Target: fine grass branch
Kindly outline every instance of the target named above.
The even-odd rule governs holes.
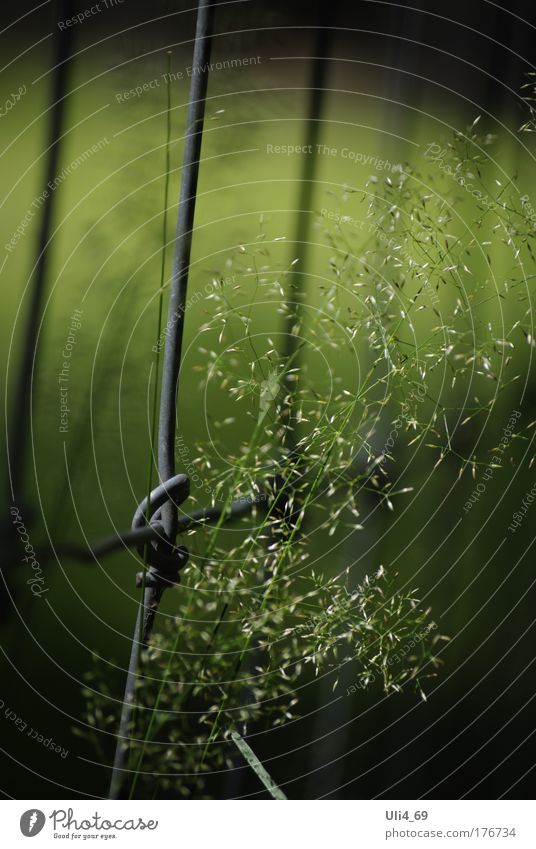
[[[236,730],[231,732],[231,738],[244,758],[256,774],[259,779],[274,799],[281,800],[287,800],[286,796],[273,780],[256,755],[246,741],[242,737]]]
[[[521,297],[525,261],[531,261],[533,228],[513,186],[493,183],[493,163],[484,154],[493,141],[473,128],[455,136],[447,146],[450,172],[422,159],[406,165],[400,174],[330,199],[338,215],[318,220],[326,253],[307,294],[315,308],[312,319],[300,323],[300,358],[288,364],[272,326],[287,316],[283,284],[295,271],[264,218],[256,238],[230,252],[225,264],[232,277],[211,273],[213,284],[202,307],[207,317],[194,369],[214,411],[210,432],[188,444],[188,458],[201,481],[192,496],[203,504],[208,490],[213,505],[224,506],[219,523],[187,536],[191,557],[175,592],[177,617],[165,616],[146,654],[137,696],[147,727],[133,747],[132,799],[156,789],[164,797],[213,795],[213,774],[233,768],[229,740],[241,750],[235,728],[276,728],[299,717],[300,696],[316,677],[333,673],[336,688],[347,666],[353,670],[349,696],[371,690],[384,696],[412,688],[425,700],[426,681],[437,674],[443,640],[420,593],[413,586],[414,563],[405,565],[399,578],[372,562],[356,588],[349,565],[338,553],[344,540],[380,515],[385,523],[412,487],[403,461],[416,449],[430,453],[431,464],[477,469],[484,461],[467,450],[463,435],[480,416],[488,416],[515,375],[517,349],[533,342],[528,314],[521,320],[505,310],[498,324],[492,315],[493,298]],[[279,510],[276,492],[267,492],[266,502],[230,530],[223,515],[236,496],[251,494],[256,481],[282,479],[291,497],[288,511]],[[456,195],[461,187],[448,175],[470,169],[497,207],[494,214],[476,201],[468,223],[456,216]],[[503,269],[504,289],[494,290],[495,268]],[[289,421],[298,434],[292,453],[288,446]],[[376,500],[372,514],[362,516],[364,500]],[[328,366],[319,367],[318,351],[327,352]],[[92,715],[103,718],[102,703],[96,701]],[[362,215],[366,232],[351,225]]]

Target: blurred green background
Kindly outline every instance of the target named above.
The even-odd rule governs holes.
[[[506,529],[534,477],[531,445],[534,396],[530,380],[532,348],[519,330],[510,370],[522,378],[504,389],[489,421],[479,420],[454,435],[456,452],[467,455],[478,438],[480,456],[488,459],[514,409],[523,411],[520,428],[482,498],[465,517],[462,508],[476,484],[469,470],[459,479],[460,462],[453,454],[432,471],[438,452],[397,445],[396,467],[402,485],[414,488],[393,513],[363,494],[364,530],[345,541],[314,536],[314,555],[328,576],[351,564],[357,581],[380,564],[417,587],[450,641],[443,651],[444,666],[425,704],[409,693],[386,699],[377,691],[335,701],[330,678],[306,688],[300,722],[258,741],[258,753],[291,798],[391,796],[395,798],[522,795],[529,792],[533,762],[533,534],[530,514],[514,537]],[[160,264],[165,155],[166,53],[151,35],[146,57],[140,40],[126,34],[86,51],[82,30],[71,68],[61,163],[64,168],[95,144],[102,146],[62,181],[57,192],[44,318],[39,339],[23,509],[35,548],[94,539],[129,525],[136,506],[145,493],[148,436],[147,391],[155,333]],[[303,156],[267,153],[267,145],[303,144],[310,69],[310,54],[310,33],[260,33],[216,38],[214,62],[230,56],[262,57],[256,65],[213,72],[210,79],[197,208],[180,395],[180,431],[190,447],[237,405],[229,399],[207,404],[197,367],[205,362],[199,327],[211,317],[211,302],[203,294],[214,276],[237,274],[239,246],[254,244],[262,216],[272,264],[284,266],[300,253],[293,243]],[[1,566],[12,598],[4,605],[2,699],[20,717],[70,751],[63,760],[0,721],[5,761],[3,792],[19,799],[106,795],[108,769],[74,732],[84,708],[80,681],[96,653],[108,661],[107,684],[120,700],[136,604],[133,558],[121,553],[91,567],[63,557],[46,561],[47,602],[28,593],[17,555]],[[367,213],[371,173],[382,181],[387,174],[339,155],[344,148],[383,160],[422,167],[422,149],[432,142],[443,144],[476,117],[475,108],[455,94],[423,84],[413,93],[411,77],[401,78],[408,107],[384,99],[393,81],[386,69],[333,60],[320,140],[338,154],[317,156],[306,266],[314,290],[319,276],[329,277],[330,249],[325,240],[321,209],[335,210],[346,186],[355,190],[344,203],[344,213],[360,220]],[[3,71],[2,91],[8,93],[24,82],[29,90],[9,116],[0,168],[3,192],[1,245],[8,241],[42,189],[48,124],[50,54],[44,49]],[[36,252],[37,216],[1,268],[0,367],[12,393],[28,301],[27,288]],[[487,115],[484,129],[499,136],[493,150],[497,171],[516,176],[522,192],[534,196],[534,163],[523,139]],[[168,239],[174,232],[189,79],[172,82],[172,164]],[[70,368],[68,433],[60,434],[58,377],[74,310],[82,311]],[[495,297],[479,313],[498,326],[530,321],[530,300],[513,291],[500,307]],[[219,437],[230,450],[250,433],[251,419],[242,414]],[[514,258],[501,246],[491,249],[496,282],[511,278]],[[184,71],[191,62],[189,45],[173,48],[173,72]],[[116,96],[156,78],[160,84],[122,103]],[[454,207],[462,222],[471,219],[471,205],[460,189]],[[244,770],[236,793],[259,793],[255,777]],[[280,318],[269,307],[257,324],[277,334]],[[352,59],[355,42],[342,34],[336,55]],[[358,56],[373,61],[374,46],[365,42]],[[354,363],[340,358],[340,374],[349,376]],[[459,404],[468,387],[458,385],[452,392]],[[355,232],[355,254],[363,248],[364,234]],[[362,343],[360,367],[367,369],[367,347]],[[385,431],[397,412],[385,408]],[[167,594],[165,610],[174,611],[173,593]],[[230,792],[223,779],[215,795]]]

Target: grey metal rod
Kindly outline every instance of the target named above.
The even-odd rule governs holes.
[[[177,400],[189,269],[204,118],[213,20],[215,4],[209,0],[200,0],[199,5],[192,67],[193,71],[190,93],[183,158],[182,174],[168,314],[168,319],[162,378],[158,443],[158,467],[161,481],[166,481],[175,475],[175,439]],[[175,541],[177,529],[177,507],[169,502],[162,508],[162,519],[169,540]]]
[[[210,60],[212,31],[215,3],[210,0],[199,0],[192,67],[193,73],[190,89],[183,159],[179,205],[169,302],[167,330],[162,375],[158,445],[158,464],[161,486],[164,490],[175,477],[175,437],[177,401],[187,289],[206,98]],[[147,646],[156,614],[166,583],[159,580],[154,586],[147,586],[144,591],[143,608],[138,614],[133,640],[110,787],[110,798],[118,798],[129,750],[128,741],[133,707],[140,646],[140,616],[143,616],[141,646]],[[158,517],[162,524],[169,549],[174,549],[178,526],[178,509],[174,500],[168,497],[162,505],[158,505]],[[144,515],[144,504],[140,516]]]
[[[56,549],[56,554],[86,562],[97,560],[106,555],[127,548],[138,548],[146,543],[154,541],[161,541],[165,539],[165,531],[161,522],[153,519],[150,524],[123,532],[111,534],[93,543],[90,548],[84,548],[79,545],[64,545]],[[211,507],[200,509],[189,514],[180,515],[178,519],[178,532],[183,533],[220,520],[224,512],[221,508]],[[265,503],[267,496],[260,495],[246,497],[240,501],[233,502],[225,512],[224,522],[230,522],[250,513],[255,505]],[[39,549],[39,557],[43,560],[53,555],[53,548]]]
[[[110,785],[109,799],[117,799],[121,788],[125,763],[128,752],[128,742],[130,735],[130,728],[134,701],[136,674],[139,657],[139,639],[140,619],[142,612],[140,608],[137,617],[135,631],[131,646],[131,652],[122,705],[121,717],[117,736],[117,740]]]

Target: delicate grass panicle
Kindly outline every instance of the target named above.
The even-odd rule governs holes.
[[[490,153],[493,137],[476,135],[476,124],[447,142],[431,141],[430,153],[380,182],[374,176],[361,192],[349,189],[328,199],[338,214],[317,217],[324,259],[308,277],[307,304],[299,311],[292,305],[292,281],[300,263],[281,263],[281,240],[263,217],[254,241],[233,251],[206,298],[198,372],[209,410],[222,410],[219,420],[210,419],[210,440],[189,446],[189,459],[203,483],[192,494],[224,507],[239,496],[261,491],[266,498],[231,530],[221,522],[195,531],[187,540],[191,558],[173,595],[178,617],[160,616],[152,645],[143,659],[137,692],[138,707],[126,790],[132,797],[206,795],[205,774],[230,766],[238,754],[231,735],[272,728],[295,719],[302,685],[329,671],[335,683],[349,663],[360,689],[381,683],[386,694],[411,686],[422,695],[425,679],[435,673],[442,638],[415,591],[372,563],[358,585],[340,544],[349,534],[358,548],[363,493],[391,511],[410,488],[400,481],[398,457],[415,442],[431,452],[432,466],[448,457],[459,461],[460,472],[480,461],[457,445],[457,431],[491,410],[504,387],[515,378],[515,347],[527,339],[529,321],[510,320],[508,310],[489,311],[492,300],[503,303],[510,292],[524,299],[524,257],[530,256],[534,227],[514,185],[501,181]],[[289,362],[276,327],[290,311],[299,343]],[[316,565],[318,539],[335,536],[330,575]],[[87,690],[89,714],[103,728],[106,694],[97,698]],[[474,215],[458,217],[456,199],[477,185],[468,201]]]

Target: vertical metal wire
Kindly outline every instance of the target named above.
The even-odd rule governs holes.
[[[215,4],[209,0],[200,0],[199,4],[193,60],[193,73],[190,95],[183,159],[182,175],[168,314],[167,332],[163,366],[158,443],[158,463],[161,482],[171,479],[175,473],[175,438],[177,401],[190,257],[205,108],[205,102],[208,79],[208,66],[210,62],[212,29]],[[170,500],[162,510],[162,520],[169,540],[174,540],[177,532],[177,508]]]
[[[21,500],[22,495],[25,459],[31,416],[31,397],[33,374],[37,345],[37,337],[42,316],[42,310],[48,267],[49,251],[53,214],[58,190],[50,191],[47,186],[55,181],[58,170],[59,149],[64,117],[68,69],[73,29],[67,27],[62,30],[58,28],[54,61],[54,70],[48,153],[46,166],[45,185],[46,192],[43,207],[38,245],[38,255],[35,265],[18,379],[8,435],[7,450],[10,496],[11,501]],[[56,13],[59,20],[68,20],[72,14],[72,0],[59,0]]]
[[[124,775],[124,766],[128,752],[128,742],[130,735],[130,729],[134,703],[136,677],[139,658],[139,640],[138,636],[142,612],[140,607],[136,621],[134,632],[134,638],[131,645],[131,651],[122,705],[121,717],[117,734],[117,739],[109,791],[109,799],[118,799]]]
[[[20,359],[6,436],[7,483],[6,496],[9,504],[24,504],[25,472],[32,411],[32,388],[35,384],[34,372],[38,346],[37,338],[42,318],[44,297],[48,272],[49,247],[56,196],[60,189],[51,192],[47,185],[57,177],[60,141],[64,120],[64,107],[67,90],[68,61],[71,51],[72,32],[69,27],[62,31],[58,29],[53,64],[52,102],[44,184],[45,192],[38,241],[37,255],[29,288],[29,303]],[[11,569],[4,569],[2,577],[0,596],[0,616],[8,616],[10,595],[14,591],[8,587],[16,578]],[[71,0],[62,0],[56,4],[56,13],[59,20],[69,19],[73,13]],[[6,525],[5,534],[6,538],[5,547],[9,551],[13,544],[13,525]],[[5,559],[7,564],[10,560],[9,553]]]
[[[183,159],[177,223],[162,377],[158,445],[158,465],[161,482],[165,483],[175,476],[175,436],[178,388],[192,238],[210,59],[212,32],[215,3],[208,0],[199,0],[192,67],[193,74],[190,89]],[[140,647],[146,646],[149,640],[158,606],[166,585],[165,580],[159,580],[143,589],[143,601],[135,625],[110,786],[109,798],[115,799],[119,796],[127,757]],[[170,547],[174,546],[177,533],[177,506],[170,497],[161,509],[162,524]]]

